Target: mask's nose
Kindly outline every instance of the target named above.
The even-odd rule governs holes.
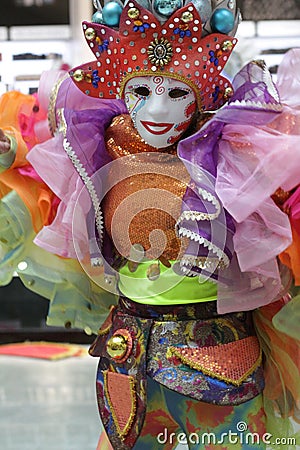
[[[152,94],[148,101],[148,111],[149,115],[155,119],[159,119],[160,122],[163,122],[163,117],[167,115],[169,111],[169,106],[167,101],[168,99],[167,98],[168,94],[166,93],[159,95],[152,93]]]

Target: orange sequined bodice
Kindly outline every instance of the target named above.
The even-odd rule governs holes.
[[[133,244],[140,244],[145,249],[147,258],[156,259],[161,255],[168,260],[177,259],[181,251],[182,241],[175,235],[175,224],[181,212],[182,199],[190,179],[187,170],[176,154],[176,147],[172,146],[163,151],[152,147],[144,142],[134,128],[129,115],[123,115],[115,118],[106,133],[106,142],[108,151],[113,160],[118,160],[118,165],[114,166],[109,176],[121,181],[116,183],[106,195],[103,202],[103,210],[106,230],[112,239],[119,253],[128,258]]]

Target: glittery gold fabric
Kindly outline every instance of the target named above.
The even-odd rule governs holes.
[[[280,208],[283,208],[284,203],[287,201],[291,194],[290,192],[285,191],[281,188],[278,188],[272,196],[272,198],[275,202]]]
[[[221,405],[236,405],[252,399],[260,393],[264,386],[260,346],[254,331],[251,311],[218,315],[215,302],[203,303],[187,307],[186,305],[176,305],[171,308],[162,306],[142,305],[121,296],[118,307],[113,312],[112,327],[106,335],[99,335],[90,350],[90,355],[100,357],[98,376],[98,400],[103,408],[103,394],[103,379],[102,372],[107,369],[136,377],[136,386],[138,390],[138,401],[146,401],[143,384],[146,380],[146,375],[169,389],[198,400]],[[110,357],[107,351],[107,343],[113,335],[119,334],[125,329],[131,333],[133,343],[130,357],[121,363]]]
[[[175,234],[175,224],[181,212],[182,199],[190,179],[189,175],[184,166],[177,156],[175,146],[171,146],[166,149],[157,149],[145,143],[134,128],[129,115],[117,116],[106,133],[107,150],[113,159],[128,157],[123,159],[119,169],[114,166],[110,177],[124,178],[109,190],[103,202],[103,209],[106,229],[120,254],[125,257],[129,257],[131,245],[140,244],[145,249],[147,258],[156,259],[162,256],[168,260],[177,259],[183,250],[183,241],[178,239]],[[141,160],[137,156],[142,153],[148,157]],[[130,176],[133,172],[136,175]],[[118,169],[122,173],[117,173]]]
[[[104,372],[105,379],[106,397],[109,403],[115,425],[119,436],[123,438],[127,435],[130,430],[136,414],[136,399],[135,382],[134,377],[113,372],[108,370]]]
[[[182,362],[190,367],[201,371],[205,374],[210,376],[238,386],[261,364],[261,351],[258,340],[256,336],[248,336],[246,338],[231,342],[222,345],[208,346],[198,348],[184,347],[172,347],[168,350]]]

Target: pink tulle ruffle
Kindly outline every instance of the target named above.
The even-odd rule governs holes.
[[[279,70],[277,86],[282,97],[283,111],[270,123],[260,126],[254,126],[250,124],[225,124],[219,146],[216,191],[223,205],[236,221],[236,232],[234,238],[234,244],[238,265],[242,271],[249,274],[249,291],[244,289],[239,291],[237,282],[233,291],[227,286],[220,285],[219,311],[223,313],[243,309],[254,309],[275,299],[291,279],[286,273],[284,282],[279,272],[276,257],[293,242],[289,218],[271,199],[271,196],[279,186],[288,192],[300,183],[300,76],[300,48],[287,53]],[[227,280],[232,276],[236,279],[237,270],[232,267],[224,275]],[[244,299],[241,305],[241,295]]]

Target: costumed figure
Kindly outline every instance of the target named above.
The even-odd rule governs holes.
[[[49,252],[65,258],[78,259],[85,272],[102,291],[108,291],[98,299],[110,312],[90,350],[91,355],[100,358],[96,381],[99,410],[105,431],[98,448],[111,445],[114,450],[176,449],[178,442],[186,441],[189,449],[248,449],[281,448],[279,438],[293,437],[289,448],[298,448],[290,418],[297,419],[299,409],[299,337],[294,321],[293,332],[289,332],[289,310],[297,313],[300,304],[288,295],[293,275],[285,263],[285,253],[293,241],[288,209],[280,201],[280,192],[290,199],[300,183],[299,104],[300,82],[296,77],[290,92],[289,70],[296,72],[300,65],[299,50],[288,52],[276,87],[263,61],[253,61],[238,72],[231,84],[221,73],[236,43],[234,35],[239,21],[235,1],[157,2],[107,2],[95,16],[96,22],[83,22],[84,37],[97,59],[72,70],[69,77],[60,83],[51,112],[55,126],[54,137],[34,147],[27,157],[32,166],[59,199],[55,219],[37,234],[35,243]],[[118,297],[118,305],[112,303],[109,298]]]

